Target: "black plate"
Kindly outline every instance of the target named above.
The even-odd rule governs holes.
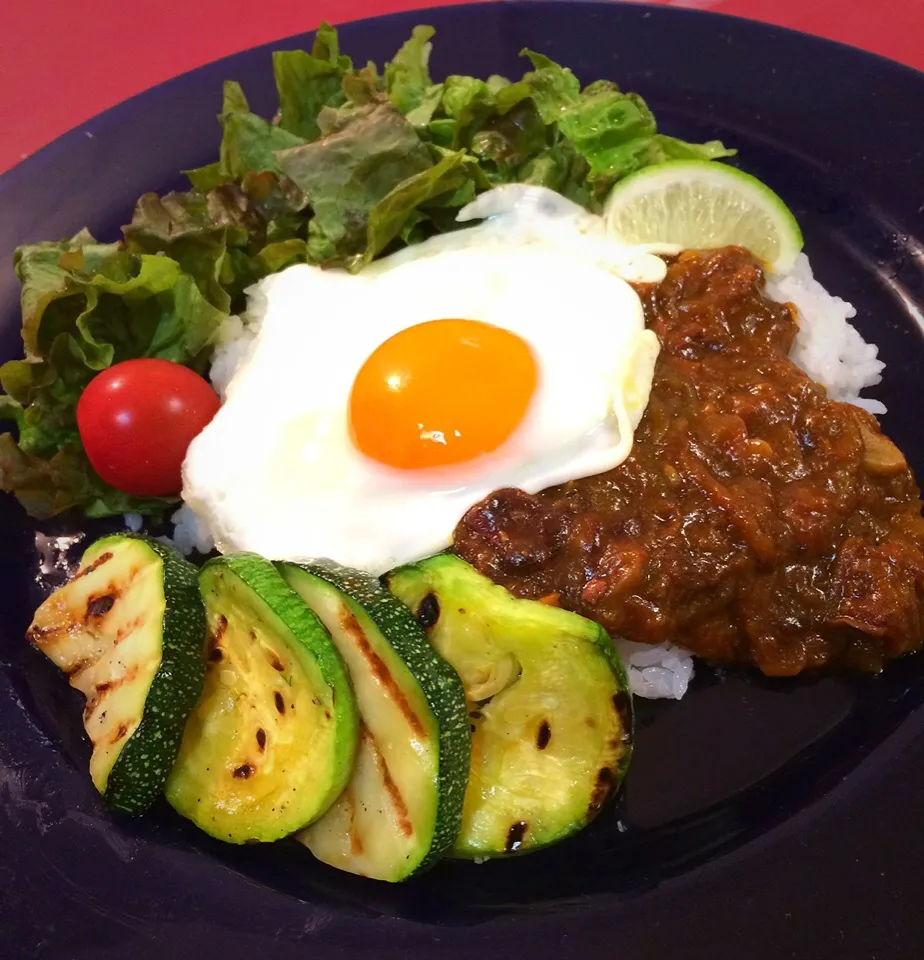
[[[895,664],[878,677],[829,677],[780,683],[701,670],[684,702],[641,705],[636,757],[625,797],[582,836],[531,858],[481,865],[445,863],[421,880],[395,887],[345,876],[315,863],[296,845],[232,848],[212,841],[162,807],[141,821],[107,813],[88,780],[76,698],[53,668],[21,639],[43,586],[62,574],[65,524],[47,524],[41,537],[10,500],[0,501],[0,920],[3,957],[78,958],[302,958],[587,957],[599,953],[625,960],[922,957],[924,928],[924,655]],[[645,95],[667,132],[694,139],[720,137],[739,148],[741,165],[776,187],[800,219],[816,272],[826,286],[857,305],[862,334],[879,343],[889,369],[877,394],[891,409],[883,422],[920,474],[924,469],[919,400],[924,367],[920,306],[924,303],[924,75],[837,44],[745,21],[683,10],[587,3],[513,2],[393,16],[343,27],[343,45],[359,61],[391,54],[417,21],[436,25],[435,73],[519,73],[517,51],[527,45],[573,67],[584,80],[608,76]],[[180,186],[177,171],[212,159],[219,139],[214,117],[224,78],[240,79],[258,111],[274,108],[269,46],[212,64],[128,101],[53,144],[0,179],[0,259],[6,265],[16,244],[70,234],[86,224],[101,239],[114,238],[140,192]],[[0,359],[19,355],[16,279],[7,265],[0,274]],[[274,44],[275,48],[304,46],[303,36]]]

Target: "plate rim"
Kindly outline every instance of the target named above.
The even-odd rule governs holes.
[[[715,10],[629,0],[467,0],[454,0],[449,4],[438,6],[429,5],[333,23],[335,27],[374,22],[388,22],[456,7],[476,10],[500,6],[541,8],[546,7],[577,6],[619,7],[637,9],[644,16],[670,11],[671,18],[712,19],[717,25],[726,22],[739,24],[738,29],[755,29],[769,38],[770,34],[788,35],[865,58],[887,68],[924,80],[924,71],[869,50],[802,30]],[[231,61],[244,54],[296,47],[315,35],[316,29],[281,37],[267,43],[245,48],[205,62],[144,89],[73,126],[19,161],[15,165],[0,173],[0,193],[15,188],[18,178],[25,175],[26,166],[44,165],[81,134],[95,134],[113,114],[152,96],[200,71]]]
[[[117,123],[122,112],[142,108],[146,99],[167,94],[173,87],[199,72],[234,60],[242,55],[297,45],[313,35],[313,30],[239,51],[198,66],[124,100],[58,137],[0,176],[0,192],[16,188],[18,177],[32,174],[71,146],[72,142],[89,132],[101,131]],[[871,58],[889,69],[909,74],[924,86],[924,72],[862,49],[800,31],[716,12],[658,5],[628,3],[618,5],[624,8],[679,20],[689,17],[712,18],[715,22],[744,24],[747,30],[795,36],[811,42],[848,51],[854,57]],[[767,833],[716,859],[697,867],[680,877],[663,880],[664,885],[684,884],[699,876],[702,871],[711,872],[757,848],[819,806],[811,819],[817,818],[830,803],[840,802],[842,795],[860,788],[855,778],[866,782],[868,773],[862,778],[853,776],[818,801]],[[908,740],[917,738],[924,723],[924,714],[913,713],[869,756],[865,758],[855,772],[877,768],[889,762]],[[460,10],[478,10],[501,5],[529,8],[577,6],[613,7],[612,0],[519,0],[513,3],[488,2],[458,5]],[[448,7],[426,8],[389,13],[382,16],[348,21],[352,24],[374,23],[385,20],[409,22],[436,10],[445,11]],[[585,903],[574,909],[590,911],[586,915],[607,913],[606,896],[600,895],[596,904]],[[497,922],[508,921],[515,924],[517,916],[497,918]],[[415,923],[402,918],[401,924]]]

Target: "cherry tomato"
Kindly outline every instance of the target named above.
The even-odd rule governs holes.
[[[177,363],[154,357],[121,362],[99,373],[89,384],[78,401],[77,422],[81,438],[90,462],[102,479],[120,491],[139,496],[165,496],[179,493],[182,487],[181,466],[190,442],[210,421],[220,406],[219,398],[208,383],[193,371]]]

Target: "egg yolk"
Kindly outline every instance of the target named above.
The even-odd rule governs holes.
[[[381,344],[364,363],[353,384],[349,406],[350,428],[354,444],[365,456],[391,467],[410,470],[447,466],[469,461],[498,449],[520,425],[527,411],[538,382],[537,364],[529,344],[510,331],[478,320],[440,319],[406,328]]]

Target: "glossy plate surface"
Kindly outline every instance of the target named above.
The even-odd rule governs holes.
[[[880,677],[832,677],[776,682],[700,668],[692,692],[680,703],[640,704],[636,756],[625,796],[580,837],[534,857],[482,865],[444,863],[424,879],[395,887],[341,875],[316,863],[295,843],[233,849],[208,839],[163,806],[137,822],[108,813],[89,784],[78,702],[56,670],[22,640],[34,606],[81,550],[73,523],[45,523],[39,533],[11,500],[1,500],[0,515],[0,919],[4,957],[79,958],[373,958],[583,958],[600,953],[625,960],[919,957],[924,929],[924,654],[893,665]],[[694,11],[576,2],[514,2],[443,9],[350,24],[341,29],[343,46],[356,60],[389,57],[418,21],[437,27],[433,73],[518,74],[520,47],[537,49],[572,67],[584,81],[607,76],[646,96],[665,132],[696,140],[718,137],[739,148],[741,165],[780,192],[801,222],[816,274],[829,289],[855,304],[863,336],[877,342],[889,367],[876,395],[890,407],[883,425],[924,476],[922,306],[924,302],[924,75],[868,54],[780,29]],[[122,105],[67,135],[0,179],[0,361],[19,355],[17,286],[9,261],[16,244],[63,236],[87,225],[100,239],[114,239],[139,193],[182,186],[176,171],[212,160],[220,133],[214,119],[224,78],[240,80],[256,109],[269,115],[275,107],[269,50],[304,46],[304,36],[246,52],[178,78]]]

